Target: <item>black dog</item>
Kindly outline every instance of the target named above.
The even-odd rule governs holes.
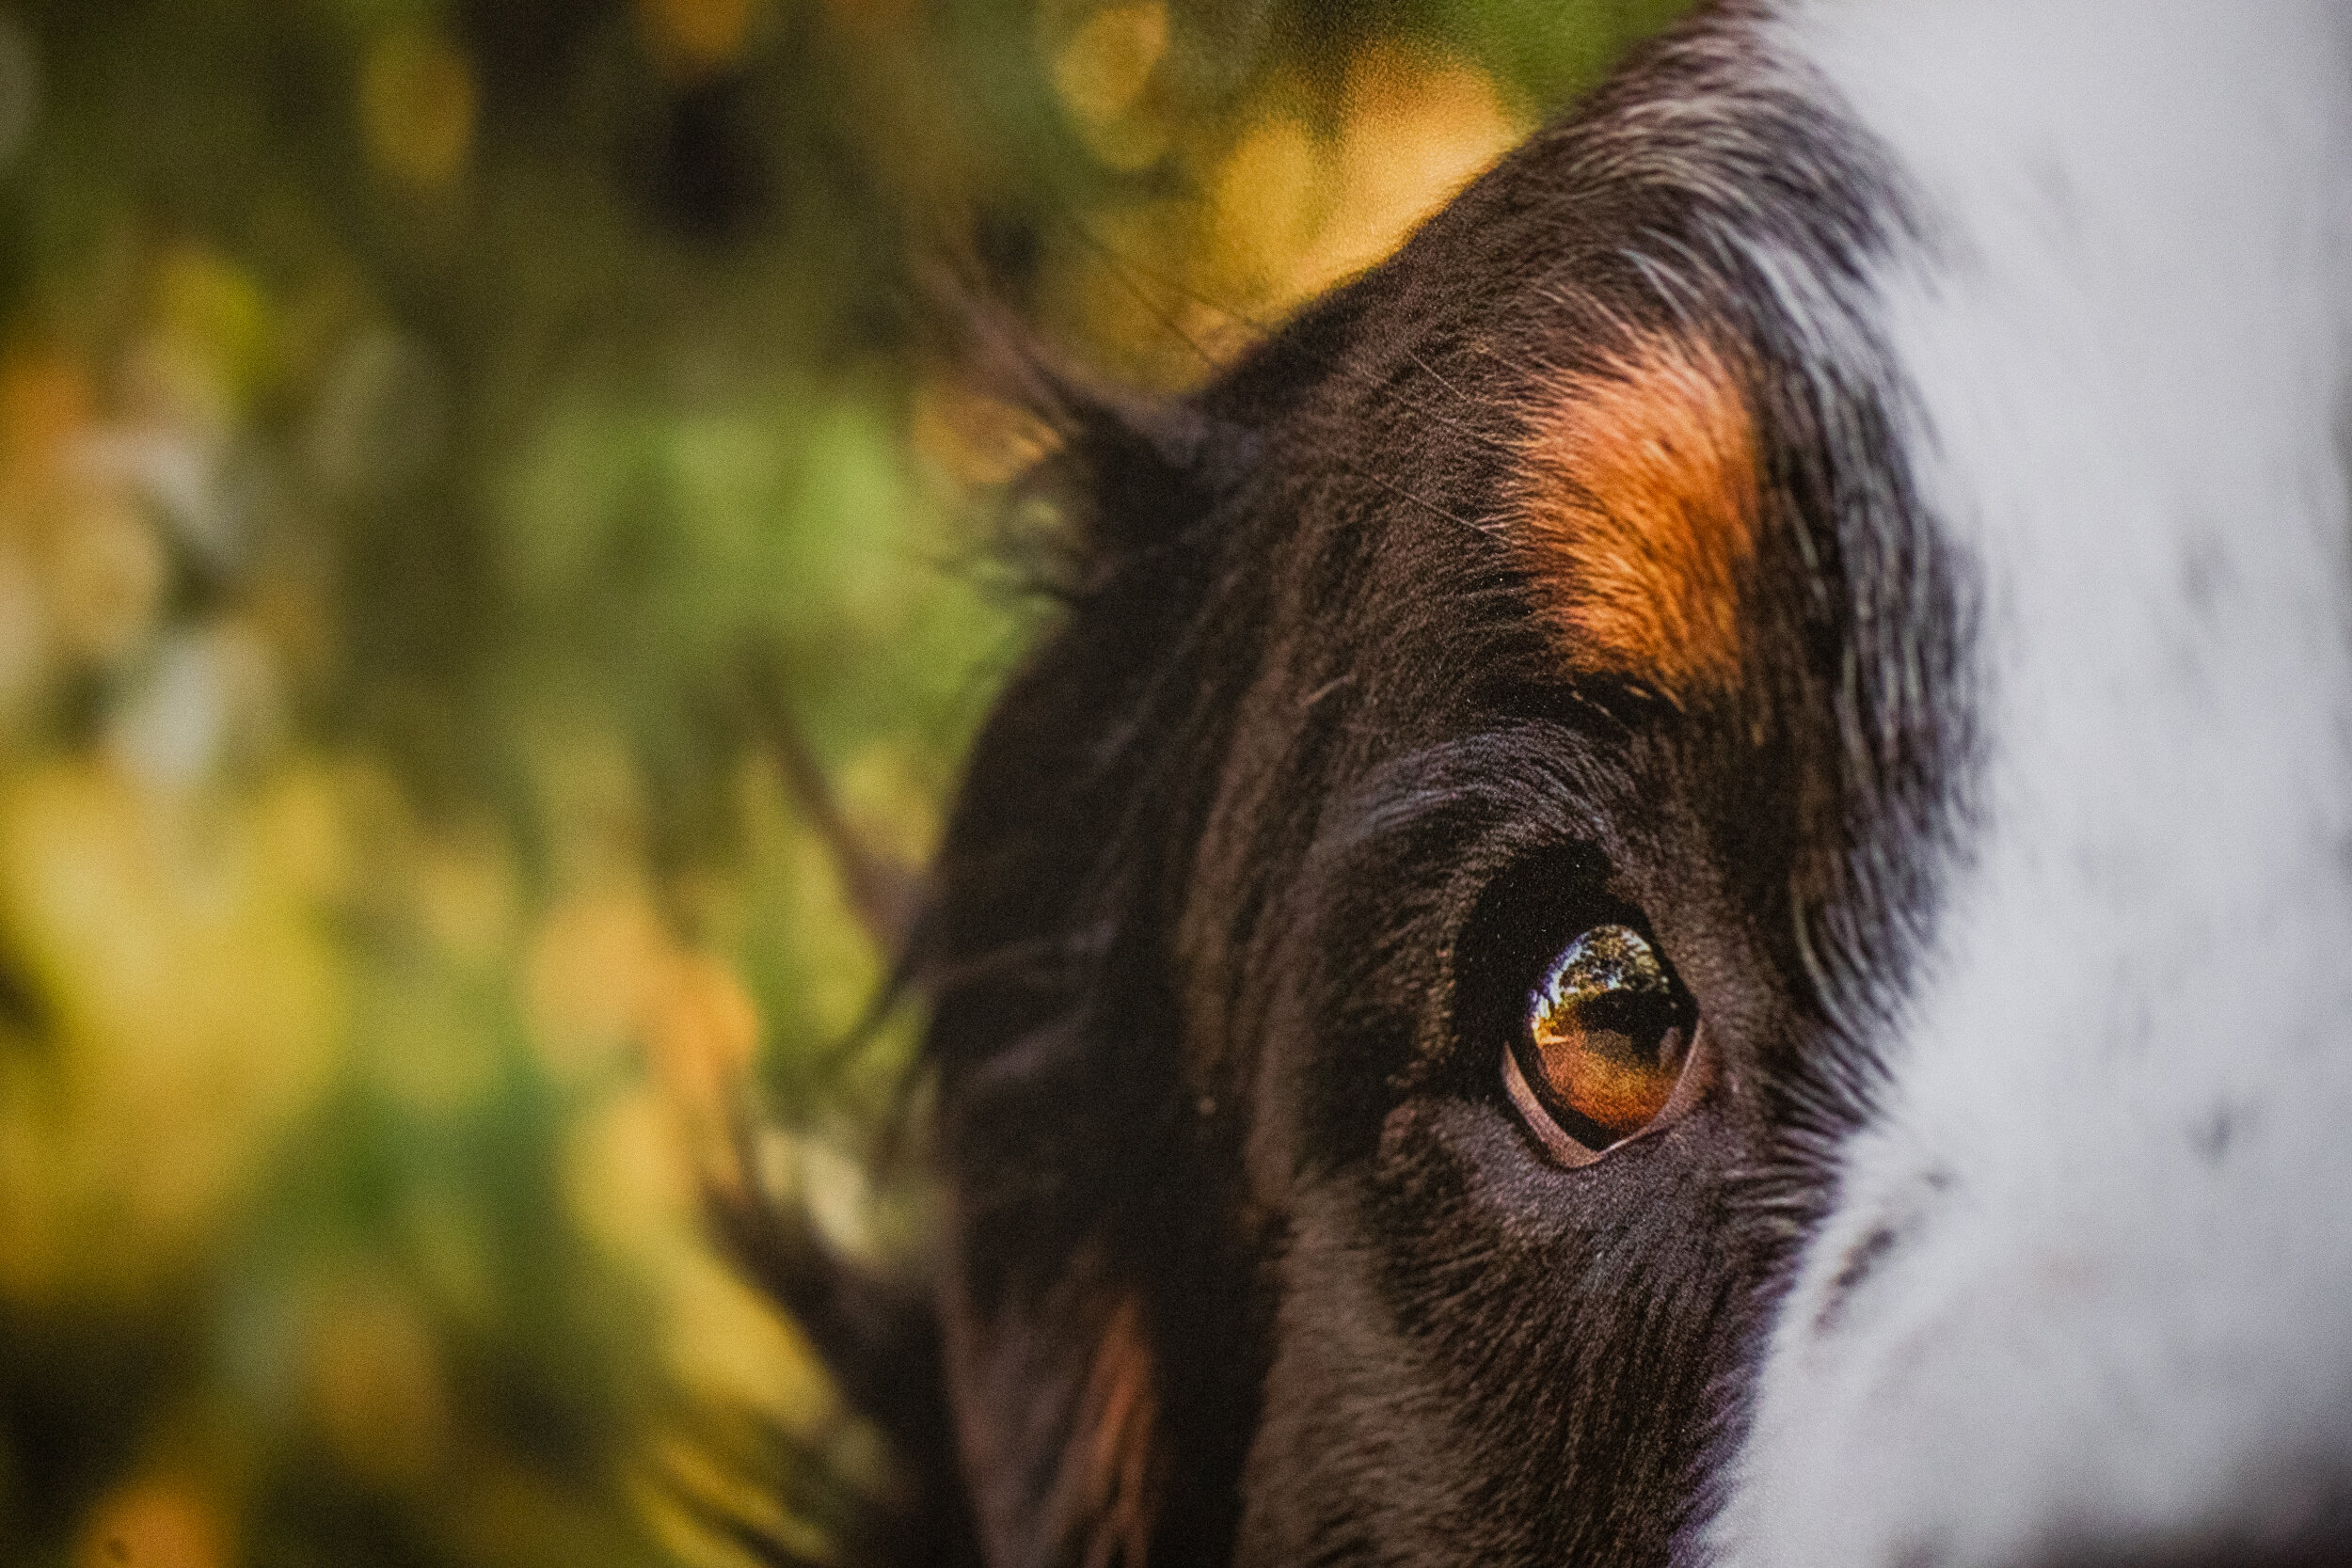
[[[1067,620],[1005,695],[972,760],[925,929],[949,1220],[930,1349],[856,1386],[904,1412],[942,1375],[963,1520],[987,1563],[1973,1565],[2352,1563],[2352,603],[2344,423],[2352,300],[2352,18],[2322,0],[1857,2],[1720,10],[1651,50],[1610,87],[1476,183],[1389,262],[1319,302],[1197,398],[1146,414],[1073,400],[1051,480],[1073,488],[1077,549]]]

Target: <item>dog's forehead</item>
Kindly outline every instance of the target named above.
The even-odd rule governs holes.
[[[1569,123],[1522,149],[1358,289],[1352,341],[1301,356],[1299,411],[1266,452],[1275,468],[1262,524],[1236,551],[1280,580],[1276,635],[1248,728],[1295,730],[1301,713],[1357,707],[1359,771],[1393,752],[1517,722],[1561,698],[1631,692],[1699,728],[1747,737],[1706,754],[1755,784],[1714,781],[1735,834],[1802,801],[1807,820],[1772,830],[1812,847],[1780,887],[1799,908],[1760,911],[1821,959],[1814,982],[1883,985],[1902,967],[1884,937],[1910,917],[1889,905],[1919,894],[1946,810],[1967,767],[1966,581],[1913,490],[1904,372],[1881,339],[1868,274],[1915,239],[1902,184],[1864,132],[1729,26],[1681,40]],[[1299,793],[1339,788],[1328,749],[1292,749],[1288,788],[1231,793],[1221,815],[1296,811]],[[1922,875],[1871,879],[1842,863],[1913,861]],[[1262,777],[1270,766],[1260,752],[1236,771]]]
[[[2352,291],[2352,28],[2332,0],[1799,0],[1768,9],[1732,0],[1486,176],[1385,264],[1322,303],[1144,439],[1119,420],[1091,475],[1108,558],[985,735],[941,872],[951,996],[932,1022],[958,1176],[965,1338],[950,1345],[1001,1556],[1072,1528],[1144,1529],[1156,1465],[1216,1560],[1238,1532],[1254,1560],[1591,1560],[2041,1568],[2064,1528],[2141,1539],[2246,1524],[2230,1474],[2352,1473],[2352,1253],[2344,1208],[2352,1096],[2352,582],[2344,420]],[[1603,890],[1648,917],[1723,1067],[1700,1110],[1587,1168],[1547,1166],[1494,1082],[1533,977],[1591,908],[1486,897],[1518,876],[1590,880],[1595,862],[1655,872]],[[1447,988],[1484,962],[1505,1006],[1468,1037]],[[1178,1417],[1223,1399],[1235,1424],[1193,1449]],[[1068,1456],[1044,1460],[1003,1433],[1069,1429]]]
[[[1894,1426],[1899,1313],[1875,1340],[1847,1306],[1859,1281],[1910,1268],[1950,1301],[2015,1319],[2038,1299],[2029,1281],[1972,1292],[1962,1277],[2040,1204],[2080,1222],[2073,1238],[2033,1221],[2038,1245],[2122,1275],[2159,1272],[2184,1211],[2231,1212],[2166,1150],[2203,1128],[2275,1123],[2274,1146],[2315,1155],[2323,1116],[2269,1104],[2260,1062],[2341,1094],[2343,966],[2321,953],[2345,931],[2345,622],[2341,122],[2272,119],[2230,73],[2276,52],[2299,82],[2344,50],[2342,20],[2284,3],[2223,13],[2168,9],[2180,36],[2164,39],[2103,7],[2061,24],[1927,4],[1900,29],[1879,8],[1800,8],[1768,67],[1692,48],[1508,166],[1398,259],[1367,348],[1331,372],[1322,395],[1351,420],[1298,460],[1330,467],[1301,532],[1350,541],[1370,616],[1304,593],[1295,616],[1355,622],[1405,653],[1354,673],[1364,701],[1452,674],[1456,729],[1507,725],[1513,698],[1462,701],[1470,669],[1527,654],[1473,562],[1505,571],[1561,686],[1644,688],[1691,724],[1720,728],[1724,826],[1788,847],[1753,917],[1781,929],[1817,1014],[1812,1051],[1863,1087],[1821,1132],[1825,1231],[1771,1366],[1756,1465],[1783,1494],[1741,1497],[1725,1539],[1768,1527],[1789,1561],[1832,1527],[1805,1446]],[[2110,120],[2068,121],[2068,97],[1969,99],[1992,40],[2060,55]],[[1256,801],[1292,816],[1331,777],[1327,750],[1294,750]],[[2096,1441],[2063,1385],[2005,1407],[2054,1442]],[[2319,1388],[2344,1387],[2344,1344],[2299,1307],[2277,1320],[2329,1361]],[[1956,1521],[1974,1517],[1932,1478],[1855,1454]],[[1952,1360],[1935,1386],[1958,1423],[1989,1410]],[[2174,1317],[2117,1376],[2138,1377],[2192,1336]],[[1321,665],[1278,689],[1283,715],[1342,676]],[[2306,1304],[2342,1269],[2277,1269]],[[2205,1244],[2236,1257],[2276,1227],[2241,1227]],[[1828,1400],[1809,1369],[1844,1367],[1859,1381]],[[1903,1528],[1895,1503],[1836,1528]],[[2301,1410],[2315,1395],[2271,1386],[2246,1396]],[[1393,749],[1431,745],[1427,728],[1382,728]],[[2319,1219],[2282,1192],[2253,1209]],[[1937,1229],[1937,1208],[1999,1219]]]
[[[941,866],[946,995],[931,1024],[959,1206],[949,1352],[985,1524],[1003,1560],[1111,1560],[1152,1528],[1196,1560],[1531,1560],[2044,1567],[2069,1528],[2126,1539],[2228,1538],[2284,1496],[2232,1478],[2352,1473],[2352,1237],[2340,1196],[2352,1177],[2352,578],[2344,420],[2352,289],[2352,27],[2333,0],[1798,0],[1772,8],[1732,0],[1482,179],[1387,263],[1316,306],[1164,425],[1107,420],[1089,494],[1106,544],[1070,619],[991,721]],[[1496,1080],[1534,978],[1592,914],[1597,863],[1685,981],[1718,1074],[1688,1117],[1575,1171],[1546,1163]]]

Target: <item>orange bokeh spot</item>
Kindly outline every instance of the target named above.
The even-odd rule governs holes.
[[[19,346],[0,356],[0,490],[10,491],[47,477],[73,439],[92,420],[94,409],[89,377],[78,360],[63,354],[37,346]],[[6,506],[8,497],[0,493],[0,506]]]
[[[476,86],[469,62],[453,43],[436,35],[402,29],[384,36],[368,53],[359,83],[358,109],[367,147],[377,166],[417,188],[435,191],[450,184],[464,168],[472,146],[478,109]]]
[[[557,904],[542,921],[525,964],[524,990],[528,1017],[547,1065],[560,1079],[578,1080],[608,1065],[640,1034],[660,985],[671,942],[649,900],[633,887],[578,894]]]
[[[655,1077],[709,1176],[731,1182],[739,1179],[729,1136],[739,1101],[739,1091],[754,1060],[762,1033],[757,1007],[729,964],[708,955],[682,952],[670,960],[649,1020],[646,1045]]]
[[[733,62],[744,52],[760,8],[759,0],[638,0],[640,24],[656,55],[676,71],[689,75],[706,74]]]
[[[133,1483],[103,1499],[92,1513],[83,1531],[73,1558],[74,1568],[224,1568],[230,1560],[225,1524],[210,1500],[192,1488],[176,1481],[146,1481]]]

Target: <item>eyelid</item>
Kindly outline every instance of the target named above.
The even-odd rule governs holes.
[[[1682,1118],[1707,1089],[1713,1078],[1713,1052],[1705,1019],[1697,1020],[1681,1074],[1660,1111],[1640,1129],[1597,1149],[1590,1147],[1565,1133],[1544,1105],[1521,1068],[1517,1052],[1507,1044],[1502,1052],[1503,1079],[1507,1094],[1519,1119],[1556,1164],[1567,1169],[1587,1167],[1615,1149],[1662,1131]]]

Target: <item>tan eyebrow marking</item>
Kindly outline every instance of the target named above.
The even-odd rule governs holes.
[[[1677,705],[1735,681],[1740,655],[1740,583],[1755,550],[1758,487],[1753,420],[1739,379],[1711,346],[1685,338],[1657,334],[1637,339],[1600,366],[1557,384],[1523,448],[1527,466],[1513,531],[1544,614],[1560,632],[1572,670],[1638,679]]]

